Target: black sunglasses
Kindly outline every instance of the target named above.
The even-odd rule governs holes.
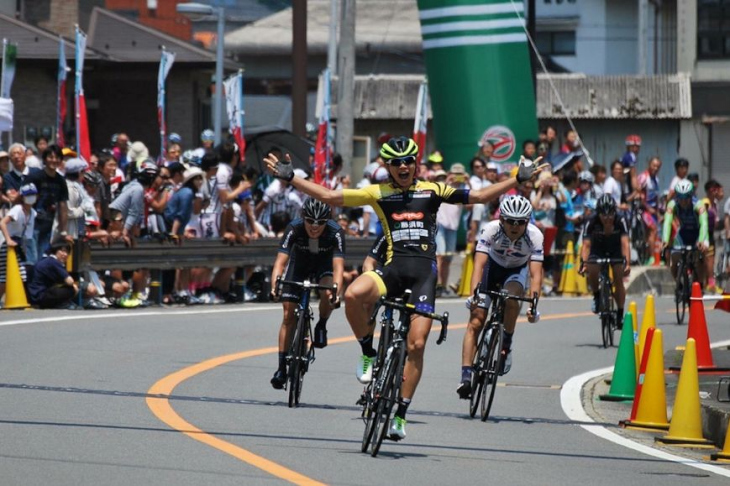
[[[305,221],[309,224],[315,226],[319,226],[323,225],[328,221],[325,219],[321,219],[305,218]]]
[[[503,221],[505,224],[513,226],[521,226],[526,225],[528,221],[527,220],[515,219],[510,219],[504,218]]]
[[[399,166],[404,164],[409,166],[415,164],[416,160],[416,156],[408,156],[404,157],[390,159],[387,163],[389,164],[387,165]]]

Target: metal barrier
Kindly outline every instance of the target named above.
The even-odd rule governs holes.
[[[168,241],[137,240],[134,247],[127,247],[121,243],[115,243],[108,247],[95,242],[85,243],[74,263],[77,270],[136,270],[140,269],[161,270],[182,268],[211,267],[228,268],[232,267],[267,266],[272,265],[277,255],[279,239],[266,238],[252,241],[245,245],[229,245],[218,239],[213,240],[199,239],[185,240],[180,246]],[[360,266],[375,240],[371,238],[346,238],[346,265]]]

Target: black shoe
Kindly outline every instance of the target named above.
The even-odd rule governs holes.
[[[469,399],[471,396],[471,384],[470,380],[463,380],[457,388],[457,393],[461,399]]]
[[[314,328],[314,333],[313,346],[319,349],[323,348],[327,346],[327,331],[325,326],[318,326]]]
[[[286,372],[282,370],[277,370],[272,378],[270,382],[273,388],[278,390],[283,389],[286,382]]]

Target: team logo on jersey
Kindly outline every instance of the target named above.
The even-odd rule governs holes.
[[[402,213],[392,213],[391,216],[393,220],[398,221],[408,221],[419,220],[423,219],[424,215],[422,212],[406,212]]]
[[[509,160],[515,152],[516,142],[514,134],[508,127],[500,125],[496,125],[488,128],[484,133],[481,139],[482,143],[486,141],[490,142],[494,147],[494,151],[491,158],[496,162],[504,162]]]
[[[426,244],[422,244],[420,245],[422,249],[424,252],[428,250],[428,245]]]

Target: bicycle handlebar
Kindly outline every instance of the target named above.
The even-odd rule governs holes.
[[[587,260],[581,260],[583,264],[625,264],[626,260],[622,257],[623,258],[590,258]]]
[[[532,297],[523,297],[510,294],[503,290],[496,291],[490,290],[482,292],[480,288],[481,284],[480,282],[475,289],[473,299],[478,302],[480,299],[480,294],[490,295],[497,298],[503,298],[506,300],[513,300],[530,303],[530,313],[534,315],[536,314],[539,300],[539,294],[535,291]]]
[[[406,313],[410,315],[417,315],[441,322],[441,330],[437,341],[437,345],[443,344],[447,337],[448,329],[449,313],[447,312],[440,314],[416,309],[415,305],[407,302],[403,299],[388,299],[384,296],[379,299],[378,306],[386,306],[398,311]]]
[[[338,287],[336,283],[330,286],[313,283],[308,280],[302,282],[283,280],[281,276],[278,275],[275,286],[275,293],[278,299],[281,295],[282,287],[284,285],[290,285],[296,288],[314,290],[328,290],[332,291],[333,295],[330,301],[333,305],[337,300],[337,293]]]

